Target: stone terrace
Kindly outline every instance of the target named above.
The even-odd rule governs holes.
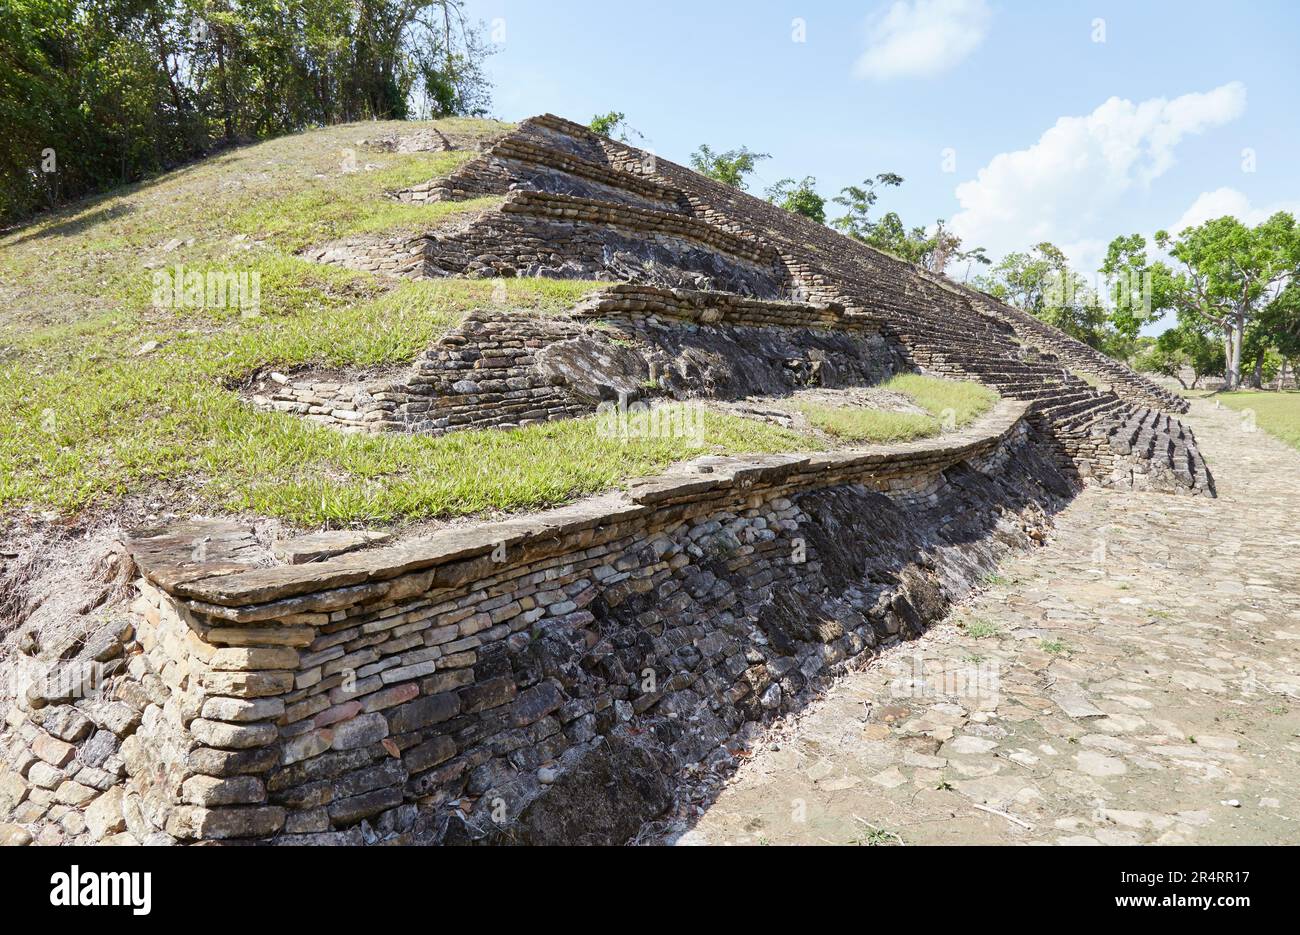
[[[0,833],[17,842],[497,843],[621,843],[671,806],[678,789],[726,768],[766,723],[801,711],[838,678],[941,619],[1011,554],[1039,548],[1082,485],[1116,487],[1143,510],[1213,510],[1213,500],[1147,497],[1147,490],[1212,496],[1215,488],[1178,399],[1024,315],[872,250],[781,209],[550,115],[525,121],[445,179],[393,194],[410,202],[499,195],[498,206],[417,237],[363,238],[306,250],[310,258],[398,276],[546,276],[619,282],[562,316],[537,317],[501,309],[476,311],[405,371],[360,381],[349,374],[283,375],[257,388],[254,403],[349,429],[440,433],[575,417],[614,397],[772,396],[806,387],[863,387],[910,369],[990,384],[1003,399],[975,425],[931,440],[801,456],[705,458],[553,511],[384,541],[383,535],[264,544],[248,522],[201,520],[134,532],[126,544],[141,576],[128,617],[61,658],[13,660],[32,677],[4,722]],[[1079,764],[1109,771],[1120,746],[1102,736]],[[972,729],[957,756],[997,742]],[[1122,734],[1128,720],[1097,702]]]
[[[1005,396],[1034,402],[1031,420],[1061,467],[1104,486],[1213,494],[1213,482],[1191,432],[1174,417],[1186,404],[1159,386],[1016,309],[910,266],[793,214],[649,154],[596,136],[577,124],[549,115],[528,120],[450,175],[423,188],[422,201],[497,194],[506,197],[502,207],[457,230],[384,246],[395,259],[377,262],[369,252],[356,260],[369,268],[386,264],[410,275],[547,276],[621,279],[639,285],[779,302],[799,299],[818,307],[844,309],[835,327],[852,320],[891,341],[907,364],[923,371],[987,383]],[[476,417],[456,410],[451,419],[390,419],[377,407],[366,409],[306,387],[272,394],[269,403],[353,425],[438,431],[457,425],[520,424],[516,418]],[[529,420],[570,417],[581,407],[548,391],[532,405],[520,400],[510,412]],[[537,373],[516,374],[512,393],[538,393]],[[347,248],[328,247],[311,253],[321,260],[349,263]],[[805,319],[788,304],[786,320],[764,319],[762,325],[804,327]],[[1098,390],[1079,374],[1110,388]]]

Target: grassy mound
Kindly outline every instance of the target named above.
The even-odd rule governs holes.
[[[964,427],[989,410],[999,399],[996,391],[976,383],[948,380],[916,374],[900,374],[880,387],[903,394],[927,411],[928,415],[913,413],[804,403],[799,407],[812,424],[824,431],[845,441],[883,443],[906,441],[939,435],[943,431]]]
[[[471,152],[394,154],[355,148],[359,137],[418,130],[421,125],[400,123],[331,128],[247,147],[87,202],[0,237],[0,463],[0,512],[26,506],[69,513],[111,505],[128,494],[155,491],[166,509],[252,511],[308,524],[372,522],[546,506],[706,452],[786,451],[806,443],[793,433],[736,418],[708,416],[703,450],[686,437],[602,439],[592,419],[510,432],[468,432],[443,438],[344,435],[286,415],[257,412],[240,400],[236,386],[256,370],[310,364],[356,367],[406,364],[476,307],[517,308],[543,313],[567,310],[598,284],[547,280],[393,282],[304,260],[295,253],[306,246],[353,234],[424,230],[459,212],[479,210],[494,199],[431,205],[400,204],[385,193],[448,173]],[[259,302],[158,301],[158,275],[179,266],[188,274],[257,275]],[[463,145],[501,128],[490,122],[451,120],[435,124]]]

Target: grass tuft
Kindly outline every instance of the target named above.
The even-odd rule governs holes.
[[[882,384],[880,388],[903,394],[927,411],[927,415],[802,402],[798,407],[814,426],[838,438],[854,442],[892,443],[936,436],[943,431],[968,425],[991,408],[999,398],[996,391],[976,383],[949,380],[916,374],[901,374]]]
[[[962,627],[965,633],[975,639],[982,639],[999,635],[1002,631],[1001,627],[993,621],[981,618],[963,622]]]
[[[884,389],[900,392],[906,395],[936,418],[944,421],[944,428],[960,428],[969,424],[993,407],[1000,397],[994,389],[974,382],[949,380],[917,374],[899,374],[883,385]]]
[[[889,443],[929,437],[939,434],[941,427],[937,419],[919,414],[844,407],[813,403],[799,403],[798,408],[814,426],[840,439],[851,441],[864,441],[878,443]]]

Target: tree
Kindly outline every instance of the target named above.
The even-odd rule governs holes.
[[[1231,391],[1240,387],[1242,356],[1248,328],[1300,272],[1300,232],[1292,215],[1279,212],[1252,229],[1233,217],[1222,217],[1185,230],[1175,237],[1162,230],[1155,235],[1157,244],[1168,251],[1180,267],[1170,278],[1168,303],[1179,312],[1179,318],[1216,328],[1222,337],[1225,361],[1225,387]]]
[[[939,218],[932,232],[922,226],[906,229],[897,213],[889,212],[883,216],[879,222],[869,225],[870,231],[863,240],[867,243],[906,261],[923,267],[933,273],[942,274],[952,259],[966,259],[987,264],[989,260],[984,255],[983,247],[964,253],[960,252],[961,238],[946,229],[944,220]]]
[[[592,132],[610,139],[625,121],[625,114],[617,111],[610,111],[604,114],[594,115],[589,125]]]
[[[598,135],[623,142],[629,142],[629,133],[639,138],[643,137],[640,133],[626,123],[626,115],[622,112],[610,111],[606,113],[593,116],[588,128]]]
[[[1134,357],[1132,367],[1139,372],[1158,374],[1176,379],[1184,389],[1191,389],[1183,378],[1183,371],[1191,365],[1188,356],[1181,348],[1163,347],[1149,339],[1145,339],[1148,343],[1144,344]]]
[[[1255,389],[1263,389],[1264,385],[1275,380],[1282,365],[1283,358],[1273,345],[1271,336],[1258,322],[1253,326],[1248,328],[1242,343],[1242,359],[1244,364],[1248,365],[1249,370],[1242,373],[1242,382]]]
[[[169,168],[225,144],[354,120],[483,114],[489,102],[490,86],[481,66],[490,51],[479,28],[465,19],[462,0],[5,0],[0,3],[0,193],[0,219],[14,219],[46,206]]]
[[[943,218],[937,221],[932,232],[924,226],[907,227],[896,212],[888,212],[878,220],[872,219],[871,213],[883,188],[900,186],[905,179],[895,173],[887,172],[866,180],[860,185],[844,187],[834,201],[846,209],[846,213],[832,221],[832,225],[848,236],[911,263],[919,265],[933,273],[942,274],[952,260],[966,260],[968,265],[973,262],[988,266],[990,262],[983,247],[977,247],[965,252],[961,252],[962,239],[946,228]]]
[[[801,215],[819,223],[825,223],[825,199],[815,191],[816,179],[808,175],[797,183],[791,178],[783,179],[768,188],[766,192],[769,201],[789,211]]]
[[[1172,278],[1168,267],[1161,263],[1148,262],[1145,238],[1138,234],[1115,237],[1109,245],[1106,256],[1099,271],[1106,277],[1107,300],[1110,310],[1109,321],[1121,337],[1132,340],[1139,334],[1141,328],[1159,319],[1163,308],[1167,307]]]
[[[977,277],[976,285],[997,298],[1032,314],[1050,325],[1099,350],[1107,350],[1111,337],[1107,330],[1107,314],[1100,298],[1070,266],[1067,256],[1053,244],[1044,241],[1026,253],[1014,252],[1007,255],[984,276]]]
[[[1272,337],[1274,345],[1282,356],[1288,359],[1300,358],[1300,280],[1292,279],[1278,296],[1266,306],[1261,318]]]
[[[992,260],[987,254],[986,248],[979,246],[966,251],[959,251],[956,255],[956,259],[960,261],[966,261],[966,268],[963,277],[963,282],[968,281],[971,269],[972,263],[977,263],[986,267],[992,265]]]
[[[1208,376],[1223,373],[1223,348],[1203,331],[1186,323],[1167,330],[1154,340],[1148,338],[1138,339],[1148,344],[1143,351],[1135,356],[1134,368],[1142,372],[1157,373],[1176,379],[1184,389],[1196,389],[1200,381]],[[1186,370],[1192,370],[1193,379],[1189,385],[1183,375]]]
[[[905,179],[894,173],[887,172],[878,174],[874,179],[867,179],[859,186],[846,186],[833,201],[846,209],[846,214],[832,221],[833,226],[850,237],[866,242],[875,226],[870,219],[870,213],[879,197],[878,187],[899,187]]]
[[[707,144],[702,144],[690,157],[692,168],[699,173],[731,187],[741,190],[748,190],[744,177],[754,172],[757,162],[770,158],[769,154],[752,152],[745,147],[720,153],[714,153]]]

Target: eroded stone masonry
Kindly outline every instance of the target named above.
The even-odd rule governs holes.
[[[438,433],[581,417],[611,399],[742,399],[819,388],[868,387],[910,369],[987,383],[1003,397],[992,411],[964,430],[909,444],[809,455],[698,459],[620,490],[540,514],[391,540],[346,534],[268,549],[249,523],[209,519],[131,533],[125,545],[138,576],[130,609],[83,647],[48,657],[32,647],[9,664],[30,676],[5,719],[0,811],[9,835],[45,842],[472,843],[622,842],[669,806],[681,778],[722,759],[758,725],[799,707],[837,675],[890,643],[919,635],[1013,550],[1043,543],[1056,513],[1086,484],[1207,496],[1215,488],[1190,430],[1177,419],[1184,401],[1029,317],[668,162],[550,116],[525,121],[446,178],[393,195],[413,203],[496,195],[500,206],[423,235],[319,245],[307,256],[399,276],[544,276],[606,279],[610,284],[564,315],[543,317],[496,307],[475,312],[407,368],[380,375],[317,371],[269,375],[250,392],[249,404],[320,422],[325,430]],[[444,148],[445,137],[383,145]]]

